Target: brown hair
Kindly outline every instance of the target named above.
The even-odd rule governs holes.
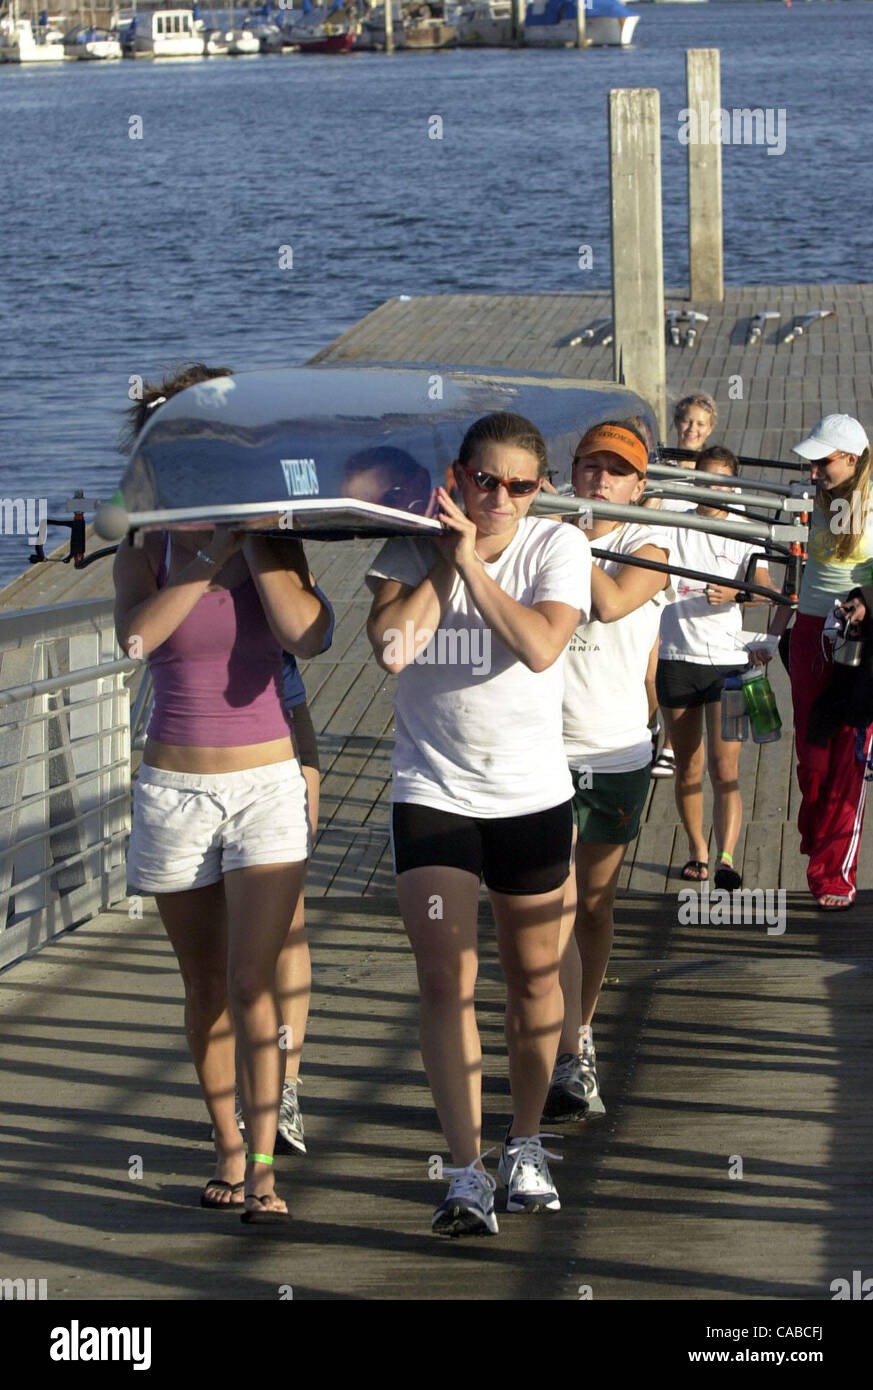
[[[534,424],[526,418],[510,412],[496,412],[479,418],[466,432],[459,450],[458,460],[462,467],[469,466],[482,445],[490,443],[506,445],[523,449],[534,455],[537,461],[539,477],[546,477],[548,473],[547,447],[543,436]]]
[[[738,472],[739,462],[735,454],[724,446],[711,446],[700,452],[694,463],[695,472],[701,469],[706,462],[717,462],[725,465],[731,474],[736,476]]]
[[[119,439],[119,450],[124,453],[129,453],[141,431],[163,401],[190,387],[215,378],[233,375],[230,367],[210,367],[200,362],[191,362],[167,369],[161,384],[143,382],[141,397],[133,402],[124,412],[126,417]]]
[[[695,406],[705,410],[709,413],[712,427],[716,423],[718,416],[717,406],[713,398],[705,392],[687,396],[678,401],[674,408],[673,417],[674,427],[679,425],[683,419],[688,408]]]

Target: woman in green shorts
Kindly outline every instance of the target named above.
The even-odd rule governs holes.
[[[566,882],[562,931],[561,983],[565,1005],[563,1029],[543,1117],[551,1123],[604,1111],[598,1086],[592,1024],[614,937],[613,906],[619,874],[628,843],[636,836],[650,781],[652,748],[645,678],[649,655],[657,636],[663,605],[673,597],[668,575],[601,557],[592,567],[592,620],[579,625],[571,639],[565,670],[564,742],[574,784],[575,872]],[[632,422],[598,425],[581,439],[572,464],[575,495],[625,505],[636,503],[644,491],[649,448]],[[647,512],[641,510],[639,524],[595,519],[585,530],[594,547],[666,563],[671,543],[668,534],[649,524]]]

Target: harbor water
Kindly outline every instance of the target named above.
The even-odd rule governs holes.
[[[686,150],[680,140],[687,47],[717,47],[722,53],[722,107],[770,110],[773,141],[724,149],[725,280],[732,285],[869,279],[873,189],[867,156],[873,129],[868,101],[873,4],[796,3],[642,5],[636,43],[625,50],[468,50],[415,54],[50,64],[36,68],[0,65],[0,128],[3,134],[1,451],[2,497],[46,497],[55,506],[77,487],[104,497],[114,491],[122,466],[115,444],[131,378],[192,357],[240,368],[298,364],[388,297],[423,293],[581,291],[610,283],[606,93],[615,86],[656,86],[661,92],[666,285],[687,284]],[[26,539],[0,533],[0,584],[27,566]]]

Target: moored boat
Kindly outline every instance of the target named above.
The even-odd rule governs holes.
[[[61,62],[66,58],[62,37],[49,23],[47,14],[44,10],[36,23],[20,17],[18,4],[16,0],[0,22],[0,61],[16,63],[38,63]]]
[[[160,8],[150,11],[137,11],[122,32],[121,39],[124,56],[138,58],[192,57],[204,55],[206,46],[205,34],[197,29],[193,10],[188,8]]]
[[[551,46],[565,47],[576,43],[577,23],[576,0],[532,0],[528,5],[525,20],[525,42],[527,46]],[[585,29],[587,41],[596,46],[628,46],[631,42],[640,17],[618,0],[593,0],[585,5]]]
[[[73,28],[64,35],[63,44],[68,57],[78,60],[103,61],[122,59],[122,47],[118,36],[110,30],[81,25]]]
[[[351,0],[336,0],[327,8],[315,8],[309,0],[304,0],[301,12],[295,13],[282,24],[283,43],[295,47],[303,54],[325,54],[349,52],[354,47],[360,26]]]
[[[459,44],[466,46],[510,46],[513,42],[513,9],[511,0],[479,0],[479,3],[464,5],[455,13]]]

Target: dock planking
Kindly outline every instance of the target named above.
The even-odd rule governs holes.
[[[870,1248],[871,1214],[865,1179],[872,1129],[864,1058],[870,1049],[869,944],[858,929],[870,914],[869,894],[847,918],[816,915],[804,890],[788,894],[786,933],[772,936],[761,925],[680,924],[675,872],[688,856],[670,781],[653,782],[641,831],[622,873],[615,949],[597,1020],[598,1059],[608,1115],[566,1130],[555,1169],[564,1208],[558,1216],[524,1221],[501,1214],[497,1241],[438,1243],[427,1230],[438,1188],[426,1179],[432,1155],[445,1155],[417,1051],[415,969],[396,912],[387,836],[393,684],[369,656],[363,629],[370,600],[362,580],[377,543],[307,544],[311,566],[338,608],[333,650],[303,666],[322,757],[322,818],[307,889],[314,991],[302,1071],[308,1158],[281,1158],[277,1180],[295,1218],[289,1230],[257,1246],[232,1215],[199,1211],[195,1195],[211,1170],[207,1123],[185,1046],[178,969],[151,902],[135,922],[124,904],[58,939],[0,979],[0,1031],[7,1074],[0,1170],[4,1260],[49,1280],[49,1298],[274,1299],[290,1283],[295,1299],[828,1299],[833,1275],[861,1268]],[[800,287],[731,291],[692,349],[668,350],[671,395],[707,388],[723,408],[718,438],[741,452],[780,456],[828,405],[870,418],[871,287]],[[612,349],[556,349],[556,339],[611,309],[606,295],[506,297],[499,307],[478,296],[451,296],[384,305],[318,356],[322,359],[466,361],[610,379]],[[747,884],[805,890],[804,861],[799,854],[787,679],[777,661],[770,667],[786,734],[778,744],[744,746],[740,768],[747,819],[741,842]],[[497,1142],[510,1116],[500,986],[490,909],[483,901],[478,1007],[483,1045],[486,1143]],[[110,594],[110,561],[84,570],[37,566],[0,593],[0,610]],[[800,312],[836,301],[841,312],[789,349],[745,349],[735,317],[775,306]],[[845,364],[823,348],[852,323],[856,342]],[[747,391],[743,401],[726,401],[726,380],[740,362]],[[143,1156],[143,1180],[129,1179],[129,1155]],[[872,884],[865,839],[860,884]],[[20,1173],[29,1173],[27,1204],[20,1203]]]

